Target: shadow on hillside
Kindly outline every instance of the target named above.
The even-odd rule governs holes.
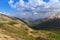
[[[35,25],[32,26],[27,23],[24,21],[18,18],[15,19],[18,19],[23,22],[31,28],[37,30],[46,30],[50,31],[48,30],[53,31],[60,31],[60,19],[50,19],[47,21],[46,21],[34,26]]]
[[[36,30],[43,30],[54,31],[60,31],[60,27],[58,26],[59,27],[55,26],[36,26],[32,27],[29,27]]]
[[[37,24],[39,25],[32,26],[27,23],[21,19],[19,18],[13,17],[13,18],[9,16],[5,15],[3,16],[6,16],[14,20],[18,19],[19,20],[23,22],[31,28],[37,30],[56,30],[60,31],[60,19],[58,18],[50,19],[44,22]],[[3,15],[2,13],[1,15]]]
[[[56,31],[60,31],[60,19],[54,19],[52,20],[53,19],[46,21],[35,26],[33,26],[30,28],[37,30],[45,30]]]

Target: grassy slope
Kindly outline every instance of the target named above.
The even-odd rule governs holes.
[[[0,29],[3,29],[1,30],[0,30],[1,32],[0,33],[11,36],[13,38],[15,39],[13,40],[17,39],[15,40],[60,40],[60,31],[54,31],[42,30],[35,30],[28,27],[30,26],[28,26],[22,22],[18,20],[14,20],[8,17],[4,16],[2,19],[0,16]]]

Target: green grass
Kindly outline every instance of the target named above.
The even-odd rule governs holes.
[[[54,33],[50,33],[48,34],[49,38],[54,38],[56,40],[60,40],[60,32],[56,32]]]
[[[16,37],[21,38],[25,40],[34,40],[34,38],[29,36],[28,37],[28,33],[25,29],[25,27],[18,28],[11,26],[13,27],[8,26],[11,25],[18,24],[14,21],[9,21],[9,24],[8,22],[9,25],[5,25],[4,23],[0,23],[0,28],[1,28],[6,31],[4,33],[8,35],[13,35],[11,34],[12,32],[15,36]],[[25,25],[24,24],[24,26],[25,26]]]
[[[0,27],[4,26],[3,25],[3,23],[0,23]]]
[[[14,33],[17,37],[22,38],[25,40],[34,40],[34,38],[33,37],[29,37],[28,34],[29,33],[25,30],[22,30],[25,28],[19,28],[19,29],[14,27],[10,27],[6,26],[8,27],[2,27],[2,29],[3,29],[8,33],[6,34],[12,33]],[[12,34],[10,34],[10,35],[11,35]],[[16,34],[17,34],[18,35],[16,35]]]
[[[9,23],[7,24],[11,25],[18,24],[14,21],[9,21]]]
[[[25,37],[24,40],[36,40],[32,37]]]

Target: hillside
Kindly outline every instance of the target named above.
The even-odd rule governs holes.
[[[42,22],[38,22],[38,24],[30,28],[32,28],[36,30],[44,30],[54,32],[54,35],[53,33],[48,36],[51,37],[52,39],[52,37],[56,39],[54,40],[60,40],[60,12],[57,13],[52,15],[45,19],[44,18]]]
[[[21,20],[16,19],[3,14],[0,14],[0,40],[60,40],[60,32],[58,32],[46,30],[45,29],[43,30],[39,29],[41,30],[35,30],[33,27],[33,29],[29,27],[31,26],[29,26]],[[37,25],[36,27],[38,27]]]
[[[0,40],[7,40],[5,39],[10,40],[20,40],[24,39],[28,38],[27,39],[32,37],[28,37],[28,34],[27,36],[28,32],[28,29],[33,30],[29,28],[28,27],[28,26],[21,21],[17,19],[9,17],[9,16],[2,14],[0,14]]]

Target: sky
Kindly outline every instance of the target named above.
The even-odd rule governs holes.
[[[59,11],[58,9],[60,9],[60,0],[0,0],[0,12],[4,12],[6,14],[12,15],[17,17],[26,18],[35,18],[33,19],[39,18],[43,18],[48,16],[53,14],[52,13],[56,11],[57,9]],[[42,16],[43,16],[44,17],[42,17]],[[55,10],[55,9],[56,9],[56,10]]]

